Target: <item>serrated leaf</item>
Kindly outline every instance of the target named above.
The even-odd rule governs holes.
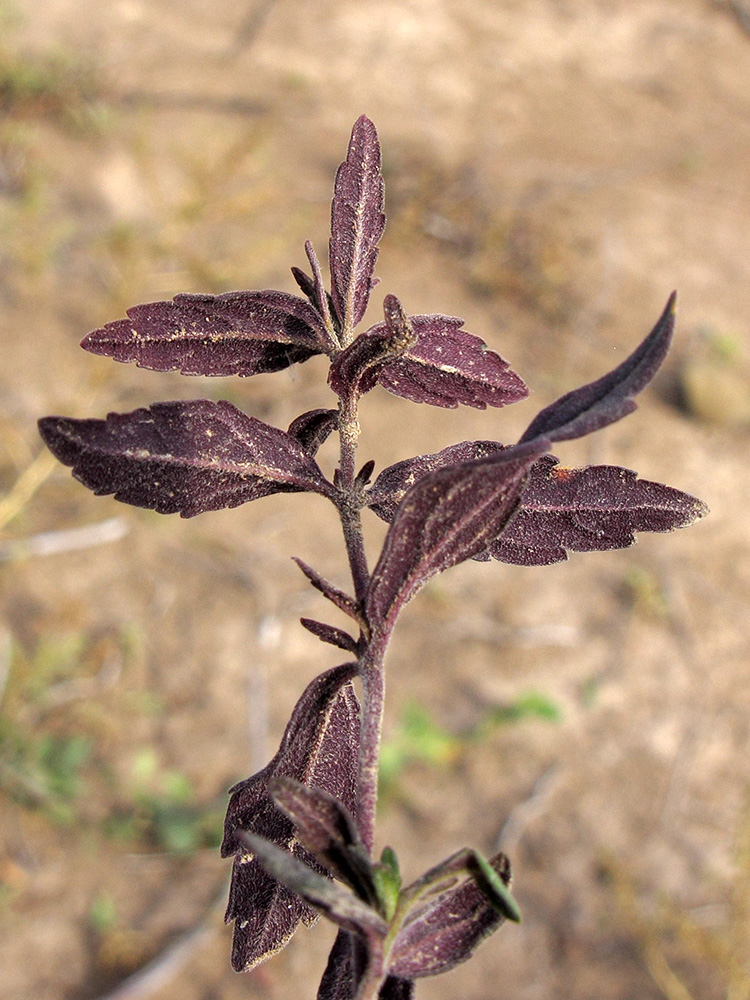
[[[139,305],[127,310],[127,318],[109,323],[87,335],[80,345],[90,352],[158,371],[178,370],[187,375],[227,376],[232,375],[247,376],[280,370],[329,349],[329,338],[322,320],[314,308],[302,299],[279,290],[229,292],[221,295],[181,294],[170,300]]]
[[[299,842],[311,853],[334,875],[346,884],[362,900],[371,906],[378,906],[378,896],[372,876],[372,868],[367,851],[360,839],[354,817],[338,800],[319,789],[308,787],[290,778],[276,778],[271,782],[270,790],[275,803],[293,822]]]
[[[335,181],[331,215],[331,233],[329,252],[333,304],[344,334],[343,339],[344,347],[349,343],[353,329],[365,313],[373,283],[373,273],[379,251],[378,242],[385,228],[384,201],[384,183],[380,172],[381,156],[377,132],[372,122],[364,115],[358,119],[353,128],[345,161],[339,167]]]
[[[348,890],[342,888],[266,838],[241,830],[237,835],[271,876],[339,926],[346,930],[364,935],[385,936],[388,926],[378,912]]]
[[[356,655],[359,651],[357,641],[348,633],[338,628],[322,622],[304,617],[299,619],[304,628],[324,642]]]
[[[442,315],[415,315],[408,318],[417,342],[405,351],[402,357],[377,369],[378,383],[393,394],[413,401],[448,408],[455,408],[460,404],[482,409],[488,406],[498,407],[521,400],[529,394],[523,381],[500,355],[488,349],[481,339],[462,329],[463,319]],[[378,324],[362,335],[375,338],[385,334],[387,324]]]
[[[542,435],[552,442],[577,438],[607,426],[632,412],[636,407],[633,397],[651,381],[666,356],[674,329],[676,295],[673,291],[661,316],[651,332],[631,355],[611,372],[599,379],[564,395],[537,415],[521,438],[521,443]]]
[[[327,581],[312,568],[297,557],[292,558],[315,589],[319,591],[337,607],[357,622],[361,622],[361,614],[356,600]]]
[[[495,931],[503,921],[503,917],[492,904],[474,878],[468,878],[454,888],[448,889],[415,910],[407,917],[392,947],[389,964],[389,973],[409,980],[445,972],[469,958],[481,941]],[[488,862],[505,885],[510,884],[510,866],[504,854],[498,854]]]
[[[330,488],[318,465],[294,437],[240,411],[227,401],[194,400],[158,403],[126,414],[110,413],[105,420],[48,417],[38,421],[41,436],[54,455],[73,470],[73,475],[98,495],[114,494],[117,500],[165,513],[179,513],[184,517],[238,505],[278,492],[310,491],[330,495]]]
[[[410,489],[398,507],[370,582],[365,601],[368,619],[374,627],[385,625],[432,576],[484,551],[499,534],[514,511],[529,468],[549,448],[546,441],[539,440],[510,448],[484,459],[439,469],[424,476]]]
[[[615,466],[591,466],[577,469],[561,468],[553,456],[543,456],[532,468],[517,511],[505,530],[489,548],[490,555],[501,561],[525,565],[545,565],[567,559],[567,551],[597,551],[627,547],[635,542],[635,531],[666,532],[690,525],[704,516],[709,510],[701,501],[685,493],[659,483],[638,479],[635,472]]]
[[[377,384],[379,375],[393,360],[403,356],[406,351],[416,343],[416,337],[399,301],[395,296],[389,295],[384,300],[385,323],[362,334],[334,360],[330,368],[328,381],[333,391],[340,397],[356,396],[368,392]]]
[[[290,425],[287,432],[298,441],[306,452],[314,457],[319,449],[337,427],[338,421],[338,411],[329,409],[316,409],[306,412],[295,418]]]
[[[274,954],[286,944],[301,920],[309,925],[316,920],[316,913],[288,888],[275,880],[243,846],[237,836],[238,830],[248,830],[267,839],[314,868],[318,862],[295,840],[293,823],[273,804],[268,784],[276,775],[291,777],[311,787],[320,788],[337,798],[351,811],[356,807],[359,743],[359,706],[351,681],[357,671],[357,664],[345,664],[321,674],[308,685],[294,709],[275,757],[263,770],[233,787],[227,811],[221,853],[224,858],[235,854],[226,920],[235,920],[232,957],[232,966],[238,971],[246,970]]]

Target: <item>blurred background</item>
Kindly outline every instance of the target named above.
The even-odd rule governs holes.
[[[346,563],[332,512],[319,497],[280,496],[185,522],[93,497],[40,449],[35,422],[40,415],[99,416],[173,398],[226,398],[276,426],[332,400],[319,359],[285,372],[244,381],[189,379],[139,370],[80,352],[80,337],[135,304],[191,291],[294,286],[288,266],[304,266],[303,241],[310,237],[324,259],[333,176],[360,113],[376,121],[383,146],[388,219],[370,311],[376,321],[384,292],[397,293],[408,311],[457,314],[527,380],[533,399],[501,412],[436,411],[374,391],[363,405],[361,456],[383,465],[468,438],[513,439],[541,404],[616,365],[652,327],[673,287],[681,294],[673,354],[634,415],[590,439],[559,446],[563,463],[609,462],[696,494],[713,509],[705,522],[672,536],[647,535],[628,551],[574,556],[565,565],[536,569],[471,563],[438,578],[408,607],[390,655],[379,843],[395,846],[408,879],[464,844],[511,854],[525,923],[502,929],[467,965],[418,987],[418,997],[478,1000],[738,1000],[750,996],[750,678],[748,669],[750,338],[750,7],[730,0],[170,0],[0,0],[0,959],[2,1000],[311,998],[333,936],[328,926],[300,932],[280,956],[243,977],[229,971],[230,930],[221,921],[229,866],[217,854],[227,787],[269,760],[304,684],[337,658],[296,623],[328,612],[289,558],[295,554],[344,587]],[[384,530],[368,525],[371,558]]]

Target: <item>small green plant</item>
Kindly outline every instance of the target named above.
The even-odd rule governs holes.
[[[144,842],[157,849],[180,854],[187,854],[203,847],[218,847],[221,841],[221,813],[219,809],[206,808],[197,802],[193,784],[186,775],[176,770],[161,768],[157,756],[151,750],[145,749],[138,754],[132,764],[130,785],[124,789],[125,794],[123,803],[105,826],[110,834],[124,839]]]
[[[473,745],[488,739],[498,728],[535,717],[548,722],[559,722],[562,716],[559,706],[542,693],[530,691],[521,694],[510,703],[493,707],[484,712],[474,726],[463,732],[451,733],[436,721],[425,707],[417,702],[408,702],[400,716],[399,723],[390,737],[381,745],[379,779],[380,795],[387,795],[393,791],[404,771],[410,764],[421,763],[433,767],[446,767],[452,764]]]
[[[315,493],[329,501],[339,518],[352,580],[350,592],[339,589],[298,558],[298,566],[314,588],[350,619],[349,631],[319,620],[301,619],[305,629],[348,655],[347,661],[316,676],[295,705],[278,750],[267,766],[231,789],[221,852],[234,860],[227,919],[234,921],[233,967],[245,971],[283,948],[301,921],[310,926],[320,913],[340,927],[318,993],[319,1000],[409,1000],[417,978],[444,972],[470,957],[482,940],[520,912],[510,890],[510,861],[500,852],[488,860],[473,848],[462,848],[404,887],[395,854],[388,847],[375,859],[375,827],[388,645],[401,610],[436,575],[468,559],[541,567],[566,559],[568,553],[629,547],[638,531],[668,531],[691,524],[706,513],[705,504],[686,494],[612,465],[567,469],[550,453],[553,445],[600,430],[635,410],[634,397],[651,381],[666,355],[674,327],[674,294],[646,340],[611,373],[566,394],[537,414],[515,445],[491,440],[466,441],[389,465],[373,480],[375,462],[358,460],[360,398],[377,387],[412,402],[443,407],[501,407],[526,397],[526,385],[504,359],[463,328],[463,320],[440,314],[410,315],[393,294],[383,300],[384,320],[357,334],[375,283],[374,272],[385,222],[380,146],[374,124],[363,116],[356,122],[334,185],[329,248],[330,291],[311,243],[305,246],[310,271],[291,269],[302,296],[274,290],[176,296],[174,300],[137,306],[82,341],[87,350],[158,371],[178,370],[187,375],[246,376],[275,372],[320,354],[329,360],[328,383],[337,405],[303,412],[284,431],[248,415],[226,400],[173,401],[102,419],[43,418],[39,428],[48,447],[94,493],[183,518],[234,506],[282,492]],[[365,551],[362,518],[367,509],[390,525],[374,566]],[[329,480],[315,457],[331,436],[338,437],[338,467]],[[535,695],[514,708],[510,717],[555,714],[551,704]],[[444,752],[451,741],[431,724],[420,726],[421,745]]]

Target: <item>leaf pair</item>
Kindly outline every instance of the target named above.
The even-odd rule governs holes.
[[[298,842],[292,821],[274,805],[270,790],[272,781],[289,778],[334,796],[351,811],[356,810],[360,720],[359,704],[351,682],[357,671],[357,664],[345,664],[321,674],[310,683],[295,706],[276,755],[264,769],[233,787],[225,821],[225,829],[221,852],[223,857],[235,856],[226,919],[235,921],[231,966],[237,971],[247,970],[280,950],[291,936],[301,920],[308,926],[315,922],[317,915],[301,896],[273,877],[248,848],[243,833],[260,836],[291,858],[322,871],[311,854]]]
[[[691,523],[706,514],[706,506],[691,496],[662,485],[636,479],[635,473],[615,467],[596,466],[578,470],[559,469],[556,458],[546,455],[553,441],[576,438],[616,421],[636,407],[633,397],[652,379],[668,349],[674,327],[674,294],[651,333],[623,363],[604,377],[567,394],[540,412],[515,446],[505,447],[493,441],[464,442],[432,455],[416,457],[385,469],[367,493],[364,501],[391,525],[365,599],[371,625],[388,630],[402,606],[435,574],[468,558],[499,560],[530,565],[547,564],[565,559],[567,550],[587,551],[632,545],[636,530],[668,531]]]
[[[472,850],[461,850],[402,891],[393,852],[384,852],[384,859],[376,866],[370,862],[350,812],[333,796],[286,778],[274,778],[270,786],[275,804],[293,823],[301,846],[349,888],[334,885],[314,867],[256,834],[240,832],[238,837],[272,876],[340,927],[340,933],[333,947],[319,991],[319,1000],[355,1000],[366,982],[384,1000],[411,996],[413,979],[443,973],[471,956],[477,945],[506,919],[520,920],[519,910],[509,891],[510,865],[502,853],[488,862]]]

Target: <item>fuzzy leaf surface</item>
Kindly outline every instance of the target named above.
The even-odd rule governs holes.
[[[488,349],[480,338],[462,329],[463,319],[435,314],[410,316],[409,321],[417,342],[405,351],[402,357],[383,366],[378,373],[378,383],[395,395],[417,402],[454,409],[460,404],[482,409],[488,406],[498,407],[521,400],[529,394],[523,381],[500,355]],[[364,335],[372,337],[386,336],[387,324],[376,324]]]
[[[341,397],[369,392],[375,386],[382,371],[416,344],[417,337],[397,297],[389,294],[384,301],[385,322],[363,333],[337,357],[330,368],[329,383],[334,392]]]
[[[674,332],[676,293],[672,293],[662,314],[651,332],[631,355],[611,372],[599,379],[564,395],[539,413],[521,437],[521,441],[529,441],[538,436],[546,437],[552,442],[577,438],[607,426],[632,412],[636,407],[633,397],[651,381],[665,358]]]
[[[567,559],[567,551],[596,551],[627,547],[634,544],[637,531],[665,532],[688,526],[704,516],[709,510],[701,501],[683,492],[659,483],[638,479],[635,472],[621,467],[597,465],[574,469],[560,467],[553,456],[543,456],[532,468],[517,511],[505,530],[489,548],[490,555],[501,561],[524,565],[546,565]]]
[[[127,311],[127,318],[109,323],[87,335],[80,345],[88,351],[157,371],[178,370],[186,375],[247,376],[280,370],[328,349],[328,336],[322,321],[315,309],[303,299],[280,291],[233,291],[222,295],[182,294],[169,301],[162,301],[135,306]]]
[[[326,409],[316,409],[305,412],[293,420],[286,432],[296,439],[307,453],[314,456],[338,425],[338,414],[336,410]]]
[[[240,831],[238,837],[276,881],[284,885],[343,929],[364,935],[376,935],[384,938],[388,928],[382,917],[371,907],[358,898],[350,891],[342,888],[288,852],[279,848],[270,840],[246,831]]]
[[[481,941],[495,931],[503,921],[503,917],[497,912],[475,880],[470,878],[447,890],[417,909],[407,917],[394,943],[389,964],[389,971],[395,976],[411,979],[443,973],[469,958]],[[505,855],[499,854],[490,860],[490,865],[505,885],[510,885],[510,866]]]
[[[38,422],[41,436],[54,455],[72,469],[75,477],[98,495],[114,494],[117,500],[163,513],[178,513],[187,518],[206,511],[232,507],[275,493],[309,491],[328,494],[329,488],[323,474],[311,456],[294,437],[244,413],[227,401],[194,400],[159,403],[124,414],[110,413],[105,420],[47,417]]]
[[[332,947],[324,974],[317,995],[317,1000],[355,1000],[360,984],[368,965],[368,952],[366,942],[359,936],[340,929]],[[414,995],[414,983],[389,974],[378,992],[378,1000],[411,1000]]]
[[[292,779],[279,777],[271,783],[271,793],[276,804],[293,822],[300,843],[318,859],[330,872],[350,887],[359,898],[372,906],[377,904],[378,898],[372,876],[372,870],[367,851],[360,839],[355,821],[351,814],[338,800],[317,788],[310,788]]]
[[[362,937],[340,929],[329,954],[328,961],[318,991],[317,1000],[354,1000],[368,964],[369,959],[367,945]]]
[[[334,308],[343,328],[351,332],[365,313],[373,283],[373,274],[379,251],[378,243],[385,228],[384,201],[384,183],[381,174],[381,156],[379,140],[374,124],[364,114],[356,122],[352,131],[346,158],[339,167],[335,181],[331,213],[331,235],[329,245],[329,256]]]
[[[226,920],[235,920],[231,966],[237,971],[247,970],[283,948],[301,920],[309,925],[317,919],[316,912],[287,887],[276,880],[245,847],[238,838],[238,831],[245,830],[265,838],[307,865],[322,872],[314,858],[297,842],[292,821],[274,805],[268,783],[279,775],[293,778],[306,785],[323,789],[352,810],[356,807],[360,720],[358,701],[351,682],[357,671],[356,664],[345,664],[321,674],[310,683],[295,706],[276,755],[264,769],[233,787],[226,816],[221,854],[224,858],[235,854]]]
[[[509,448],[487,458],[438,469],[422,477],[407,493],[397,509],[371,580],[365,600],[368,619],[375,626],[388,622],[432,576],[484,551],[501,532],[515,509],[530,466],[548,449],[548,442],[542,439]]]
[[[358,653],[357,641],[348,633],[334,626],[315,620],[304,617],[299,620],[302,626],[322,641],[354,654]]]
[[[292,558],[311,584],[337,607],[356,621],[360,622],[360,614],[356,600],[326,580],[315,570],[297,557]]]
[[[504,450],[504,446],[494,441],[465,441],[446,448],[437,453],[419,456],[398,462],[384,469],[365,494],[366,504],[384,520],[390,522],[395,515],[396,509],[410,488],[427,474],[443,468],[473,461],[494,455]]]

